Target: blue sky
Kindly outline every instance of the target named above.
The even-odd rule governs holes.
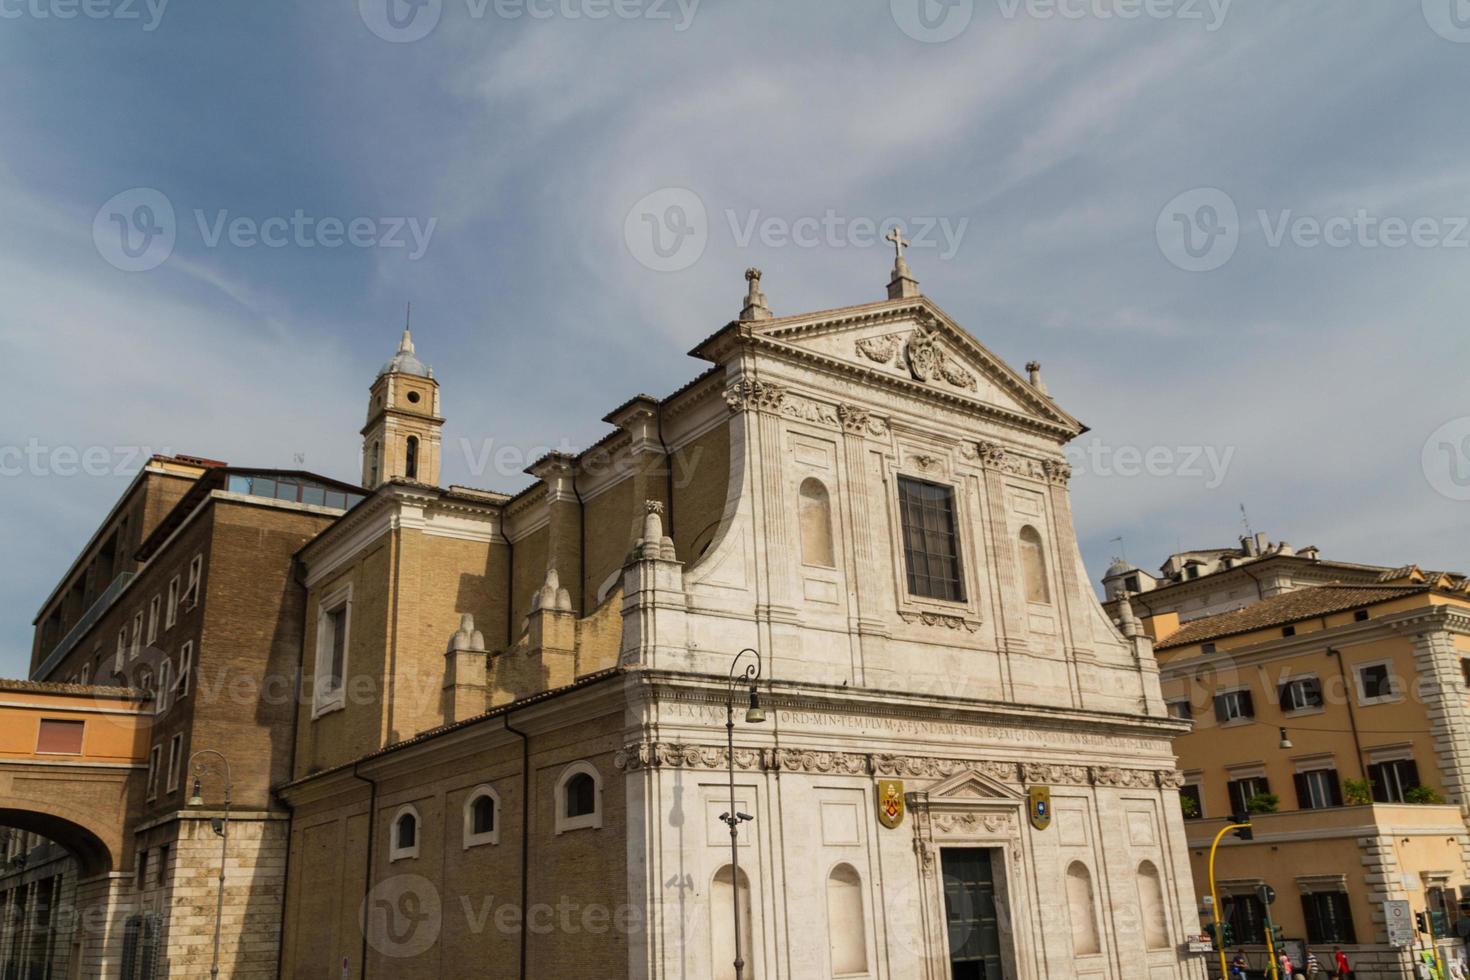
[[[782,314],[882,298],[892,253],[870,230],[897,217],[918,241],[909,260],[926,293],[1014,366],[1038,358],[1054,397],[1093,428],[1078,444],[1073,507],[1093,579],[1124,543],[1130,560],[1153,567],[1173,548],[1225,543],[1240,532],[1243,503],[1255,528],[1343,559],[1463,569],[1470,447],[1466,386],[1470,187],[1463,99],[1470,77],[1470,2],[1402,0],[1378,3],[1157,0],[494,0],[334,0],[312,4],[0,0],[0,353],[7,368],[0,423],[0,674],[24,674],[34,611],[130,477],[137,450],[168,450],[354,478],[367,383],[393,349],[410,300],[419,350],[445,388],[445,480],[514,490],[526,482],[517,465],[477,467],[487,445],[511,461],[596,440],[604,413],[636,391],[669,392],[701,368],[683,352],[739,311],[746,266],[762,266],[771,307]],[[677,249],[657,258],[644,214]],[[92,467],[69,467],[65,449],[92,453]]]

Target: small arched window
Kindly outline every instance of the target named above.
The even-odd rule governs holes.
[[[586,762],[576,762],[566,768],[558,781],[556,795],[556,834],[579,829],[594,829],[602,827],[602,791],[600,775],[595,767]]]
[[[757,968],[759,951],[754,948],[751,897],[749,880],[744,869],[738,870],[738,880],[731,865],[725,865],[714,876],[710,893],[710,933],[712,941],[713,980],[734,980],[735,974],[733,963],[735,956],[734,927],[731,911],[738,899],[740,914],[741,957],[744,961],[743,980],[755,980],[759,976]]]
[[[492,787],[487,785],[474,788],[466,799],[464,814],[464,848],[485,844],[499,844],[499,802],[498,795]]]
[[[851,865],[843,863],[836,866],[828,876],[827,887],[828,931],[833,976],[841,976],[867,973],[868,966],[862,880],[858,872]]]
[[[1073,940],[1074,956],[1101,954],[1101,949],[1091,875],[1086,866],[1080,862],[1073,862],[1068,868],[1066,885]]]
[[[1170,947],[1169,934],[1167,926],[1167,911],[1161,879],[1157,868],[1152,862],[1145,860],[1139,865],[1136,878],[1144,936],[1147,948],[1151,950],[1166,949]]]
[[[1028,525],[1023,527],[1019,535],[1019,550],[1027,601],[1031,602],[1050,603],[1050,590],[1048,581],[1043,539],[1035,527]]]
[[[397,811],[392,822],[390,832],[390,861],[408,858],[416,858],[419,853],[419,814],[413,806],[405,805]]]
[[[372,444],[370,451],[369,468],[369,477],[368,482],[370,487],[376,487],[379,481],[381,453],[380,443],[376,441]]]
[[[418,463],[419,441],[416,436],[408,436],[406,443],[405,468],[405,476],[409,479],[417,479],[418,471]]]
[[[799,513],[801,534],[802,560],[804,564],[830,568],[835,567],[835,555],[830,497],[825,485],[815,478],[808,478],[801,483],[799,491]]]

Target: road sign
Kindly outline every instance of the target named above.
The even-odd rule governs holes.
[[[1384,911],[1389,945],[1398,948],[1406,948],[1412,945],[1414,932],[1413,921],[1409,902],[1402,900],[1384,901]]]
[[[1268,884],[1260,884],[1256,890],[1256,894],[1262,904],[1269,906],[1276,900],[1276,893],[1273,887]]]

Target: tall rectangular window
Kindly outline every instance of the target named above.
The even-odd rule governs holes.
[[[1357,944],[1348,895],[1336,892],[1304,894],[1302,900],[1308,942],[1314,944]]]
[[[190,688],[193,653],[193,641],[188,641],[181,646],[179,661],[179,673],[177,683],[177,696],[181,698],[188,695]]]
[[[1217,694],[1214,699],[1214,705],[1217,722],[1222,724],[1233,721],[1250,719],[1254,717],[1253,699],[1249,690],[1244,689]]]
[[[161,766],[161,746],[155,744],[150,750],[148,767],[146,800],[151,801],[156,799]]]
[[[176,575],[168,583],[165,611],[165,628],[171,628],[176,624],[180,589],[180,577]]]
[[[1416,763],[1408,758],[1377,763],[1368,766],[1367,772],[1370,781],[1373,801],[1380,803],[1401,803],[1405,801],[1407,793],[1420,785],[1419,775]]]
[[[160,626],[161,596],[156,595],[149,601],[148,613],[147,642],[151,645],[156,642]]]
[[[900,476],[898,484],[903,540],[909,593],[918,596],[958,602],[965,602],[952,488]]]
[[[183,733],[179,733],[172,736],[169,745],[169,751],[166,790],[171,793],[179,788],[180,769]]]
[[[1295,775],[1295,784],[1299,808],[1304,809],[1321,809],[1343,805],[1337,770],[1328,768],[1300,772]]]
[[[1233,814],[1240,815],[1249,813],[1249,803],[1254,797],[1270,793],[1269,781],[1263,775],[1233,779],[1226,784]]]
[[[328,612],[328,628],[330,636],[330,652],[329,669],[327,677],[327,690],[336,691],[342,686],[345,661],[345,647],[347,611],[345,606]]]

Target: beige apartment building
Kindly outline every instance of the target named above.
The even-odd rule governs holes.
[[[1250,813],[1254,841],[1225,836],[1217,855],[1216,878],[1223,915],[1253,966],[1263,967],[1266,915],[1282,927],[1298,959],[1309,948],[1324,961],[1340,946],[1361,977],[1412,977],[1417,954],[1435,946],[1446,964],[1466,952],[1461,930],[1470,925],[1470,842],[1464,822],[1470,800],[1470,589],[1460,576],[1324,561],[1313,548],[1300,554],[1262,538],[1243,538],[1241,547],[1175,555],[1138,595],[1138,570],[1119,562],[1105,580],[1113,613],[1153,637],[1170,714],[1195,726],[1174,742],[1184,779],[1181,795],[1195,880],[1205,904],[1210,844],[1231,813]],[[1408,903],[1409,935],[1389,931],[1395,902]],[[1269,911],[1256,896],[1259,885],[1272,885],[1277,897]],[[1414,913],[1424,913],[1433,935],[1414,933]]]

